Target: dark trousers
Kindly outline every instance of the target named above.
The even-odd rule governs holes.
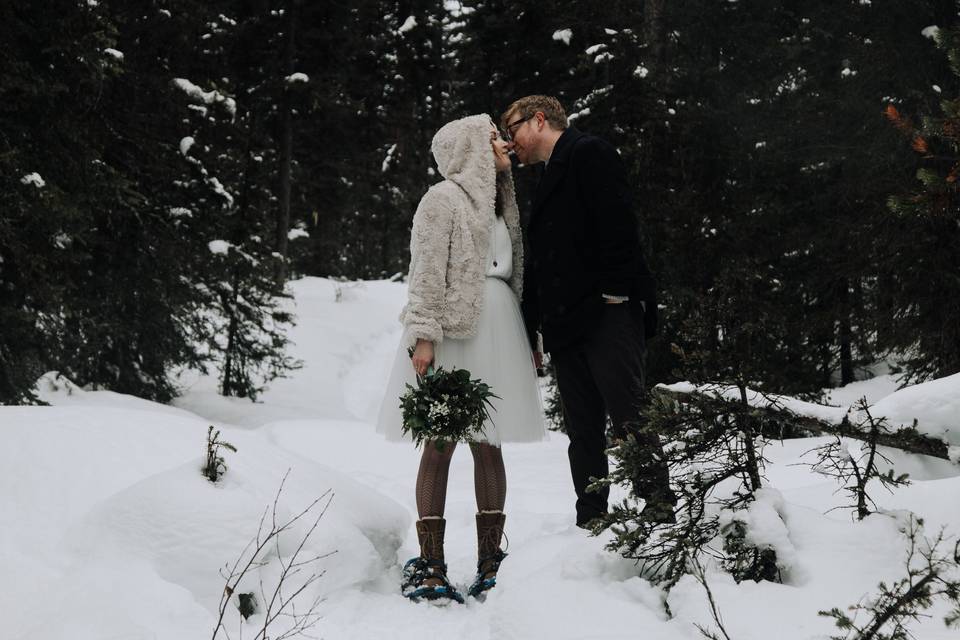
[[[604,308],[601,320],[578,344],[551,353],[569,439],[568,455],[576,497],[577,524],[583,524],[607,512],[608,488],[589,493],[586,488],[594,478],[606,477],[608,470],[606,427],[606,415],[611,417],[614,438],[622,438],[633,432],[650,461],[647,471],[634,480],[634,492],[649,501],[671,502],[675,499],[669,488],[669,474],[663,459],[662,446],[657,435],[639,433],[640,411],[645,391],[645,343],[642,330],[636,323],[627,304],[607,304]]]

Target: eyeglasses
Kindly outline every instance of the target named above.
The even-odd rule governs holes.
[[[508,124],[505,128],[503,132],[503,136],[505,141],[510,142],[513,140],[513,135],[515,131],[521,124],[534,117],[535,113],[516,120],[512,123]]]

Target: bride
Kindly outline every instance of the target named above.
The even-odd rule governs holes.
[[[502,442],[530,442],[544,439],[544,428],[532,355],[519,306],[523,279],[522,243],[517,206],[506,146],[489,116],[476,114],[446,124],[434,136],[431,149],[444,180],[430,188],[420,201],[413,221],[408,301],[401,314],[404,331],[379,416],[377,430],[391,440],[404,440],[399,400],[408,383],[416,387],[416,374],[425,375],[430,365],[464,369],[491,386],[493,407],[480,440],[471,444],[477,505],[478,571],[467,595],[480,596],[495,585],[497,572],[506,554],[500,548],[505,519],[506,477],[501,448]],[[414,600],[464,600],[448,579],[444,555],[444,511],[449,465],[457,443],[425,442],[416,482],[417,532],[421,553],[404,566],[403,594]],[[412,359],[408,355],[408,347],[414,347]]]

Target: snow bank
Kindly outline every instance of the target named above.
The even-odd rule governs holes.
[[[305,551],[317,555],[336,552],[316,566],[326,573],[303,598],[323,597],[341,587],[372,581],[396,562],[397,550],[411,529],[408,509],[342,474],[269,443],[260,434],[226,429],[221,437],[237,446],[239,452],[226,454],[229,468],[221,483],[212,485],[200,474],[207,422],[176,409],[147,410],[151,404],[115,394],[85,392],[63,383],[58,390],[45,390],[46,396],[64,407],[0,407],[5,440],[0,456],[6,487],[0,497],[0,566],[8,577],[17,575],[18,589],[0,593],[0,604],[13,638],[64,639],[118,637],[207,637],[213,630],[215,613],[224,584],[219,568],[234,561],[255,533],[265,508],[272,503],[284,473],[291,472],[278,504],[278,519],[288,518],[330,489],[334,498]],[[279,569],[275,553],[250,577],[269,586]],[[281,541],[279,555],[287,558],[305,531],[302,525]]]
[[[914,420],[918,420],[918,430],[922,433],[941,440],[952,446],[960,446],[960,373],[950,376],[911,386],[895,392],[880,400],[870,407],[871,414],[876,418],[885,417],[894,428],[912,426]]]
[[[258,535],[265,537],[271,526],[272,506],[286,463],[294,466],[277,504],[277,523],[286,523],[331,489],[330,505],[304,549],[301,559],[333,554],[315,566],[326,574],[305,597],[306,601],[329,595],[332,591],[357,585],[378,576],[395,561],[396,553],[411,523],[407,512],[398,505],[361,486],[341,474],[289,455],[265,452],[243,447],[237,454],[230,454],[229,470],[218,484],[211,483],[199,473],[204,460],[198,458],[172,470],[150,477],[114,495],[90,511],[71,535],[79,554],[101,565],[128,557],[145,559],[161,579],[185,587],[199,604],[214,614],[225,582],[218,570],[234,563],[246,545]],[[270,546],[264,556],[268,563],[250,574],[240,586],[256,593],[260,580],[267,585],[275,584],[278,556],[288,560],[326,503],[325,498],[308,516],[279,538],[279,549]],[[259,521],[269,507],[270,511],[262,528]]]
[[[345,283],[323,278],[304,278],[288,284],[294,299],[282,302],[296,317],[298,323],[289,332],[295,355],[305,363],[292,377],[274,380],[260,397],[262,402],[253,404],[245,400],[226,398],[217,395],[215,378],[185,374],[180,381],[186,390],[174,405],[211,419],[238,425],[257,426],[276,421],[303,418],[317,418],[373,421],[377,415],[390,366],[401,339],[401,326],[398,317],[406,297],[406,284],[383,280]]]

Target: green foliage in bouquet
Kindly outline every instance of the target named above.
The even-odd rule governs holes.
[[[403,420],[403,434],[411,433],[417,447],[424,441],[435,441],[439,448],[446,442],[474,442],[483,432],[483,424],[490,416],[491,398],[498,398],[487,384],[478,379],[471,380],[469,370],[455,368],[449,371],[440,367],[424,376],[418,376],[418,387],[407,384],[407,390],[400,398]]]

